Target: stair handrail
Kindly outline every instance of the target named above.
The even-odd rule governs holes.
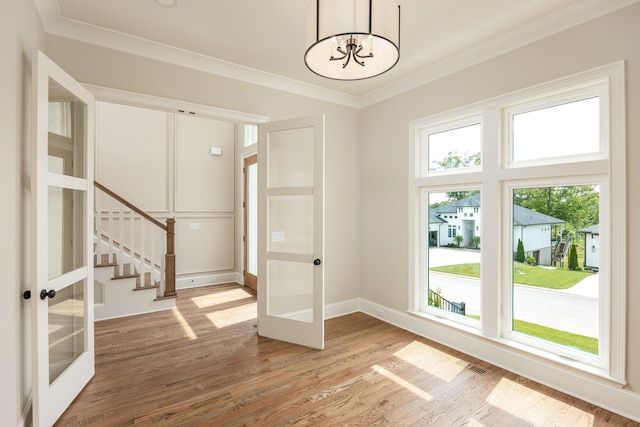
[[[165,231],[166,235],[165,273],[165,290],[163,298],[172,298],[177,296],[176,290],[175,247],[175,218],[166,218],[166,224],[164,224],[153,217],[102,184],[94,180],[94,186],[124,205],[131,209],[139,215],[158,227]]]

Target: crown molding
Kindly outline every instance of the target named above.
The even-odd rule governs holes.
[[[88,84],[82,85],[93,94],[97,101],[103,101],[145,108],[149,108],[168,112],[209,118],[237,123],[249,123],[256,124],[268,122],[270,118],[262,115],[247,113],[185,101],[172,99],[111,88]]]
[[[406,78],[361,97],[361,108],[375,104],[384,100],[447,76],[508,52],[545,38],[612,12],[639,2],[640,0],[586,0],[550,15],[544,19],[526,25],[466,51],[449,59],[424,69]]]
[[[354,96],[224,61],[193,52],[133,36],[61,17],[56,0],[35,0],[46,33],[92,44],[201,71],[212,74],[336,104],[359,109],[372,105],[505,53],[640,1],[640,0],[585,0],[552,14],[545,18],[519,28],[464,52],[449,59],[428,67],[414,74],[382,88],[360,97]]]

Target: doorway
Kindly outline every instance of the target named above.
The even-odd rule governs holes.
[[[243,269],[244,279],[244,284],[257,292],[258,258],[258,244],[257,240],[258,236],[257,232],[258,226],[258,188],[257,153],[244,159],[244,165],[243,169],[244,179],[244,200],[243,204],[244,226],[243,234],[244,254],[244,265]]]

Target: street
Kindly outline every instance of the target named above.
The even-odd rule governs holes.
[[[599,337],[598,324],[598,317],[599,301],[597,297],[597,288],[598,284],[597,275],[593,275],[567,291],[561,291],[518,284],[514,285],[514,318],[528,322],[595,338]],[[479,279],[430,271],[430,286],[432,290],[441,289],[444,298],[453,302],[465,302],[467,314],[480,314],[480,288]],[[465,263],[480,263],[480,251],[471,251],[441,248],[429,248],[430,266],[447,265]]]

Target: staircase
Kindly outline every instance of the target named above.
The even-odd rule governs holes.
[[[176,298],[175,285],[174,218],[166,218],[166,225],[158,221],[99,183],[95,181],[94,280],[94,315],[96,320],[127,316],[175,308]]]
[[[556,265],[556,262],[559,262],[561,267],[563,266],[564,259],[571,245],[571,237],[568,237],[567,240],[560,240],[557,244],[554,251],[552,261],[553,265]]]

